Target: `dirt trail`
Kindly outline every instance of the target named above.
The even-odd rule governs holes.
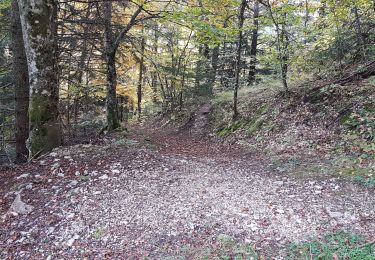
[[[204,256],[199,252],[211,246],[219,236],[225,234],[241,242],[253,245],[258,253],[267,257],[282,258],[286,255],[285,247],[290,243],[340,230],[347,230],[362,234],[373,240],[375,232],[375,208],[374,191],[328,176],[319,180],[300,180],[285,174],[270,172],[269,163],[263,158],[247,154],[237,147],[226,146],[182,135],[177,136],[149,135],[142,133],[146,138],[137,137],[138,141],[119,142],[109,139],[102,144],[62,148],[34,163],[2,174],[0,234],[0,259],[80,258],[97,259],[141,259],[146,256],[150,259],[160,259],[179,256],[186,259],[197,259]],[[19,190],[24,201],[35,207],[29,215],[14,215],[7,210]],[[20,178],[20,173],[28,174]]]

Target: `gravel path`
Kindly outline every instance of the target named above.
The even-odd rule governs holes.
[[[231,236],[239,242],[253,245],[257,252],[267,257],[282,259],[285,255],[285,248],[289,243],[303,241],[311,237],[318,237],[340,230],[356,232],[373,239],[375,232],[375,199],[373,191],[330,176],[314,179],[297,179],[285,173],[270,172],[270,165],[264,159],[248,155],[235,147],[225,147],[219,144],[179,137],[158,138],[152,142],[139,140],[125,144],[108,140],[105,144],[68,147],[59,150],[28,166],[4,172],[1,186],[0,259],[59,259],[63,258],[82,259],[140,259],[147,256],[151,259],[161,259],[180,256],[187,259],[199,258],[197,251],[209,247],[222,235]],[[29,215],[16,214],[9,211],[10,205],[19,191],[23,201],[35,207]]]

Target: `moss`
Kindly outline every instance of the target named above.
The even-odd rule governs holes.
[[[47,96],[33,96],[30,104],[29,114],[30,122],[33,124],[40,125],[44,123],[57,117],[57,112],[54,113],[53,111],[57,111],[56,105],[54,100]]]
[[[38,153],[48,151],[55,147],[60,145],[60,126],[58,120],[58,113],[57,108],[55,102],[51,97],[42,95],[32,97],[29,111],[30,127],[29,148],[31,157],[35,156]]]
[[[265,120],[264,119],[260,117],[261,118],[257,118],[250,126],[247,130],[247,134],[252,135],[261,129],[264,124]]]
[[[116,111],[114,110],[109,109],[107,112],[107,116],[108,130],[114,130],[120,127],[120,124],[117,117]]]
[[[348,124],[347,123],[350,119],[351,113],[347,113],[343,115],[340,119],[340,123],[344,125]]]
[[[229,136],[231,134],[246,124],[247,123],[243,120],[239,120],[226,126],[222,128],[217,131],[218,136],[223,137]]]
[[[46,4],[40,6],[39,5],[34,7],[35,11],[29,11],[28,14],[28,18],[27,18],[29,22],[32,26],[31,35],[34,39],[35,38],[39,36],[43,37],[47,37],[48,34],[50,29],[49,24],[50,26],[50,17],[53,12],[52,8],[50,7]],[[26,6],[29,3],[25,3]]]
[[[30,133],[29,142],[30,158],[36,155],[39,153],[49,151],[56,147],[60,145],[60,127],[58,121],[54,122],[50,122],[33,128]]]

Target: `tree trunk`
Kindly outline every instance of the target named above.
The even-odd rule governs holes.
[[[159,102],[158,101],[158,87],[157,76],[157,72],[155,71],[151,71],[151,81],[152,97],[152,101],[155,103]],[[153,55],[157,55],[158,53],[158,41],[159,37],[158,34],[159,28],[157,23],[155,23],[155,25],[153,27],[154,33],[153,50]]]
[[[142,36],[141,45],[141,54],[139,66],[139,76],[137,90],[137,106],[138,120],[142,119],[141,118],[142,108],[142,85],[143,79],[144,61],[145,42],[145,40]]]
[[[117,78],[116,69],[115,52],[113,44],[113,35],[111,26],[112,24],[112,2],[107,0],[104,4],[105,33],[104,34],[105,55],[107,70],[107,77],[106,100],[106,110],[107,124],[108,130],[114,130],[120,126],[118,119],[117,112],[117,100],[116,96]]]
[[[57,9],[55,0],[18,0],[23,36],[28,64],[29,81],[30,91],[29,114],[29,124],[30,130],[28,142],[29,156],[32,158],[43,152],[46,152],[60,145],[61,141],[61,133],[58,109],[58,86],[57,37],[57,28],[56,21]]]
[[[13,71],[15,90],[15,129],[16,151],[16,162],[21,163],[27,161],[28,154],[28,150],[26,146],[26,141],[29,135],[29,120],[28,116],[29,94],[29,82],[27,60],[24,45],[19,9],[17,1],[13,0],[12,5],[12,40],[13,62]]]
[[[108,130],[113,130],[119,127],[119,123],[117,113],[117,100],[116,95],[117,75],[115,65],[115,55],[113,54],[108,54],[110,55],[106,55],[107,71],[107,78],[106,101],[106,113],[108,128]]]
[[[238,99],[238,91],[240,83],[241,63],[242,44],[243,32],[242,32],[244,20],[244,15],[245,9],[247,2],[247,0],[242,0],[240,8],[239,17],[239,25],[238,30],[239,28],[238,43],[236,57],[235,79],[234,95],[233,116],[233,120],[236,120],[238,117],[238,105],[237,107]]]
[[[257,61],[256,59],[258,43],[258,38],[259,20],[258,20],[260,12],[259,6],[259,2],[260,1],[256,0],[254,4],[253,25],[254,27],[252,31],[252,36],[250,54],[250,63],[249,70],[248,85],[250,85],[255,82],[256,69],[256,65]]]
[[[281,42],[283,45],[281,52],[281,67],[282,83],[286,92],[290,92],[289,91],[287,80],[288,69],[289,55],[288,53],[289,39],[286,29],[286,26],[284,22],[282,25],[282,26],[280,38],[281,38]],[[286,22],[286,13],[284,13],[285,18],[284,19]]]
[[[215,46],[212,50],[211,65],[212,68],[211,69],[209,77],[209,86],[212,90],[214,85],[217,73],[219,58],[219,46]]]
[[[355,18],[355,28],[357,36],[357,42],[358,48],[360,51],[362,57],[365,57],[366,55],[366,51],[365,49],[366,45],[366,41],[364,37],[363,36],[362,29],[362,25],[358,11],[358,8],[355,6],[352,11],[354,12]]]

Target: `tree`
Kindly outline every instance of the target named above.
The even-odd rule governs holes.
[[[156,15],[155,13],[147,12],[149,14],[146,16],[139,17],[141,13],[145,10],[143,4],[137,5],[135,10],[132,14],[129,20],[125,26],[119,26],[122,28],[119,32],[117,29],[119,27],[112,24],[112,5],[113,5],[112,1],[104,1],[104,32],[105,52],[104,50],[107,72],[107,89],[106,104],[107,124],[108,130],[112,130],[119,127],[119,123],[117,111],[117,107],[116,88],[117,84],[116,61],[116,54],[120,44],[123,41],[127,34],[132,28],[134,26],[140,23],[141,21],[155,17]]]
[[[138,120],[142,119],[141,118],[142,106],[142,88],[144,69],[144,65],[145,45],[145,39],[143,35],[142,36],[141,43],[140,57],[139,64],[139,76],[137,90],[137,106]],[[143,33],[144,33],[143,28],[143,24],[142,26],[142,35]]]
[[[242,0],[239,11],[238,20],[238,39],[236,57],[235,78],[234,96],[233,99],[233,120],[237,119],[238,115],[238,91],[240,84],[241,62],[242,45],[243,37],[243,33],[242,31],[245,17],[244,16],[247,3],[247,0]]]
[[[279,3],[267,0],[266,6],[268,11],[269,17],[275,29],[276,36],[276,40],[275,42],[277,54],[277,59],[279,63],[281,74],[281,78],[284,89],[288,92],[289,91],[287,80],[289,64],[291,53],[290,54],[291,48],[290,44],[291,42],[290,37],[290,33],[286,28],[291,25],[288,23],[293,19],[293,15],[296,8],[292,4],[287,1],[283,1]]]
[[[57,48],[57,26],[56,22],[57,8],[55,0],[18,0],[23,36],[28,64],[28,68],[30,91],[29,114],[29,124],[30,130],[28,142],[29,156],[33,157],[43,152],[47,152],[53,148],[59,146],[61,142],[61,132],[59,120],[58,103],[58,83]]]
[[[112,130],[119,127],[119,123],[117,113],[116,84],[117,86],[116,60],[116,52],[119,45],[115,46],[115,40],[113,35],[112,26],[112,2],[107,0],[104,4],[104,29],[104,37],[105,48],[104,52],[106,64],[107,88],[106,104],[106,108],[107,122],[108,130]]]
[[[255,81],[256,69],[257,58],[258,42],[259,19],[260,11],[259,0],[255,0],[253,10],[253,25],[251,41],[250,52],[250,62],[249,69],[248,84],[250,85]]]
[[[16,162],[25,162],[28,156],[28,150],[26,146],[26,141],[29,135],[29,120],[28,116],[29,94],[29,82],[27,60],[25,52],[19,9],[17,0],[13,0],[12,3],[12,41],[13,63],[13,81],[15,88],[15,123],[16,155]]]

